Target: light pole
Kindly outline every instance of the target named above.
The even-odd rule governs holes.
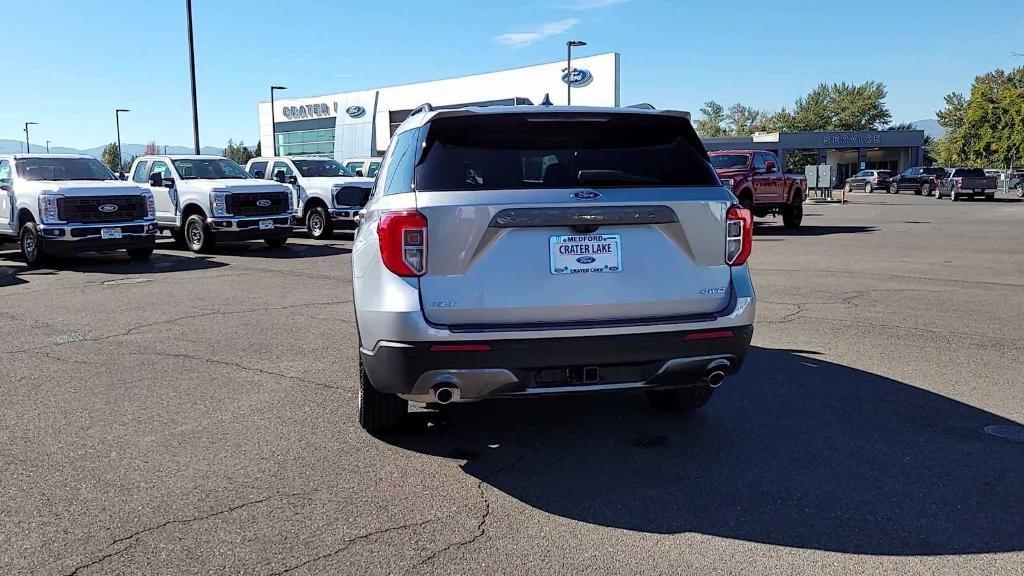
[[[196,81],[192,17],[192,4],[191,0],[186,0],[188,41],[191,85],[192,110],[193,116],[194,150],[196,155],[200,155],[199,125],[197,106]]]
[[[270,87],[270,92],[271,100],[270,98],[272,117],[272,155],[277,157],[276,130],[276,117],[274,95],[275,90],[286,90],[287,87],[274,85]]]
[[[130,109],[121,109],[119,108],[115,110],[116,136],[117,134],[117,147],[119,158],[119,162],[118,169],[122,172],[124,163],[123,160],[123,152],[121,147],[121,143],[119,123],[119,114],[122,112],[130,112]]]
[[[571,63],[572,57],[572,48],[586,46],[587,42],[575,40],[571,40],[566,42],[567,50],[567,65],[566,69],[567,77],[567,105],[571,105],[572,74],[572,67]]]
[[[25,122],[24,128],[25,134],[26,154],[31,153],[30,149],[29,138],[29,125],[38,125],[38,122]]]
[[[50,152],[50,140],[46,140],[46,149],[48,155]]]

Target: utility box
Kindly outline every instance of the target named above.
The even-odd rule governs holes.
[[[809,189],[822,189],[826,188],[831,189],[834,187],[834,179],[835,171],[832,165],[825,164],[811,165],[805,167],[805,174],[807,181],[807,185]]]

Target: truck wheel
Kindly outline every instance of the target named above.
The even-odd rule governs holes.
[[[784,227],[793,229],[801,227],[803,212],[802,193],[794,196],[793,202],[782,207],[782,214]]]
[[[864,191],[869,194],[873,193],[874,189],[873,184],[869,182],[865,184]]]
[[[145,261],[150,259],[154,251],[154,247],[147,247],[145,248],[139,248],[127,249],[126,252],[132,261]]]
[[[264,241],[267,246],[271,248],[279,248],[283,247],[286,243],[288,239],[287,237],[276,237],[272,238],[265,238]]]
[[[189,250],[195,253],[206,253],[213,249],[215,242],[210,232],[207,228],[204,218],[198,214],[193,214],[186,220],[183,233],[186,246]]]
[[[1024,198],[1024,183],[1020,183],[1014,188],[1016,189],[1016,193],[1019,198]]]
[[[358,419],[360,426],[370,434],[385,434],[399,429],[408,414],[408,402],[394,394],[381,393],[374,388],[367,375],[363,364],[360,359],[359,372]]]
[[[844,187],[844,191],[847,195],[848,194],[852,193],[852,187],[850,183],[846,183]]]
[[[649,406],[656,411],[669,412],[694,411],[705,405],[712,397],[715,389],[705,385],[674,389],[662,390],[648,390],[646,395]]]
[[[941,199],[943,196],[941,187],[937,186],[934,191],[934,197],[937,199]]]
[[[925,184],[921,186],[920,190],[916,191],[915,194],[919,195],[928,196],[932,193],[931,192],[928,185],[926,184]]]
[[[995,195],[993,194],[991,195],[985,195],[984,199],[986,200],[984,201],[994,201],[995,199]]]
[[[754,207],[753,196],[752,192],[749,190],[744,190],[739,194],[738,199],[741,207],[749,210],[753,211]]]
[[[50,256],[44,252],[40,239],[37,225],[33,222],[28,222],[23,225],[19,236],[22,255],[27,265],[30,269],[34,269],[46,264],[51,261]]]
[[[306,212],[305,224],[310,237],[314,239],[323,239],[329,237],[333,231],[333,225],[325,209],[321,206],[315,206]]]
[[[950,194],[950,198],[952,202],[956,202],[960,199],[957,194],[956,189],[952,189]]]
[[[892,194],[897,194],[899,193],[899,189],[897,184],[891,184],[890,187],[889,192]]]

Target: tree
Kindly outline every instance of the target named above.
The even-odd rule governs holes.
[[[820,84],[806,96],[798,99],[795,104],[793,112],[789,116],[787,129],[793,131],[852,131],[877,130],[891,123],[891,114],[883,101],[887,94],[884,83],[868,81],[861,84],[838,83],[834,84]]]
[[[725,121],[726,129],[730,135],[737,136],[749,136],[755,132],[759,131],[764,119],[768,114],[742,104],[738,103],[731,105],[725,116]]]
[[[937,161],[945,165],[961,165],[965,164],[999,168],[1024,165],[1024,68],[1018,68],[1007,72],[1000,69],[975,77],[969,98],[960,93],[952,93],[945,96],[946,107],[936,113],[939,124],[948,130],[946,135],[935,143],[931,150]]]
[[[120,152],[116,143],[110,143],[104,147],[101,157],[101,161],[112,171],[116,173],[123,170],[122,162],[120,156]]]
[[[249,148],[245,146],[244,141],[240,141],[237,145],[230,138],[223,152],[223,155],[239,164],[244,166],[248,161],[257,156]]]
[[[261,147],[261,143],[258,142],[254,151],[254,157],[261,157],[262,155]]]
[[[698,134],[704,137],[718,137],[725,136],[726,132],[722,125],[725,120],[724,108],[714,100],[706,102],[700,110],[702,118],[698,119],[695,127]]]
[[[156,155],[160,154],[160,149],[155,141],[151,141],[144,147],[143,155]]]

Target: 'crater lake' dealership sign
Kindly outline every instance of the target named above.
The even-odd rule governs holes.
[[[331,108],[327,103],[318,103],[296,106],[283,106],[282,111],[284,117],[290,120],[325,117],[330,116],[337,112],[337,103],[333,112]]]

